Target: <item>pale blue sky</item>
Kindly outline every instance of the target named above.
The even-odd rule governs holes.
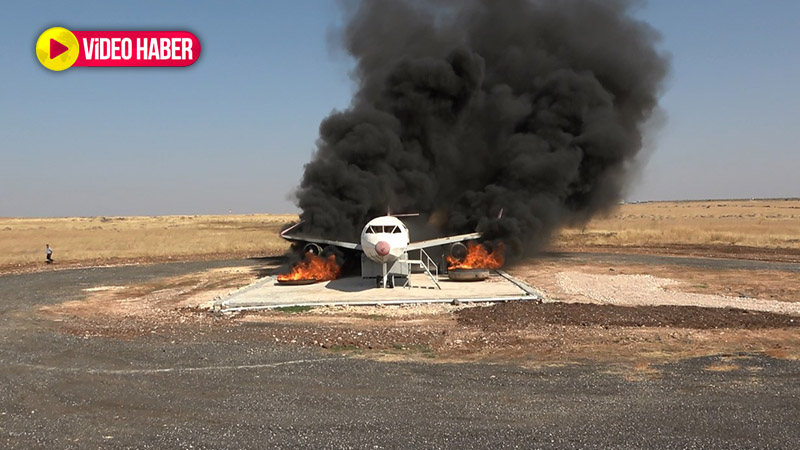
[[[334,109],[347,107],[353,87],[347,73],[352,62],[328,43],[327,34],[342,19],[333,0],[289,2],[177,2],[34,1],[4,4],[0,21],[0,37],[5,44],[0,81],[0,216],[136,215],[270,212],[297,211],[289,197],[313,151],[320,121]],[[649,162],[630,190],[629,200],[800,196],[800,113],[800,1],[678,0],[650,2],[635,11],[663,34],[662,48],[672,54],[673,68],[662,103],[668,120],[648,141]],[[41,67],[33,54],[36,38],[44,29],[57,25],[73,29],[183,29],[196,33],[202,44],[202,56],[193,67],[182,69],[153,69],[75,68],[56,74]]]

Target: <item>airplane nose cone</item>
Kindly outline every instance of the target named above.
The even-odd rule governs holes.
[[[379,241],[375,246],[376,253],[380,256],[385,256],[389,253],[390,249],[390,245],[385,241]]]

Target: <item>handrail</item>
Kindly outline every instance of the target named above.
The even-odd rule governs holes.
[[[420,250],[419,260],[414,260],[408,259],[400,260],[401,263],[419,265],[423,270],[429,277],[434,284],[436,288],[441,290],[441,287],[438,282],[438,267],[435,263],[433,259],[422,249],[417,249]]]
[[[425,271],[434,283],[438,289],[442,289],[441,288],[438,282],[438,267],[429,255],[423,249],[419,249],[420,251],[420,261]],[[433,270],[434,274],[431,273],[431,265],[433,266]]]

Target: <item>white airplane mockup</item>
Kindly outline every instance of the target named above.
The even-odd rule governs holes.
[[[292,230],[299,226],[301,222],[281,232],[280,236],[291,241],[307,242],[305,251],[312,251],[317,254],[322,250],[320,245],[331,245],[362,252],[371,261],[381,266],[381,272],[379,280],[380,286],[387,287],[388,268],[396,262],[409,262],[402,259],[409,251],[417,250],[481,238],[481,233],[477,232],[414,242],[410,242],[409,228],[396,216],[390,215],[373,218],[364,227],[361,233],[359,243],[341,241],[317,238],[298,234],[289,234]],[[362,263],[362,276],[366,275],[363,271],[364,266]]]

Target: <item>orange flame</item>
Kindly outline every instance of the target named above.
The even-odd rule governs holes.
[[[304,260],[294,266],[290,272],[286,274],[282,274],[277,276],[278,281],[309,280],[324,281],[336,279],[341,275],[341,268],[337,263],[334,254],[327,257],[318,256],[308,251],[305,256]]]
[[[504,244],[498,243],[493,250],[489,250],[486,246],[472,242],[467,243],[467,254],[463,261],[451,256],[447,256],[448,266],[448,270],[459,269],[497,269],[503,266],[504,262]]]

